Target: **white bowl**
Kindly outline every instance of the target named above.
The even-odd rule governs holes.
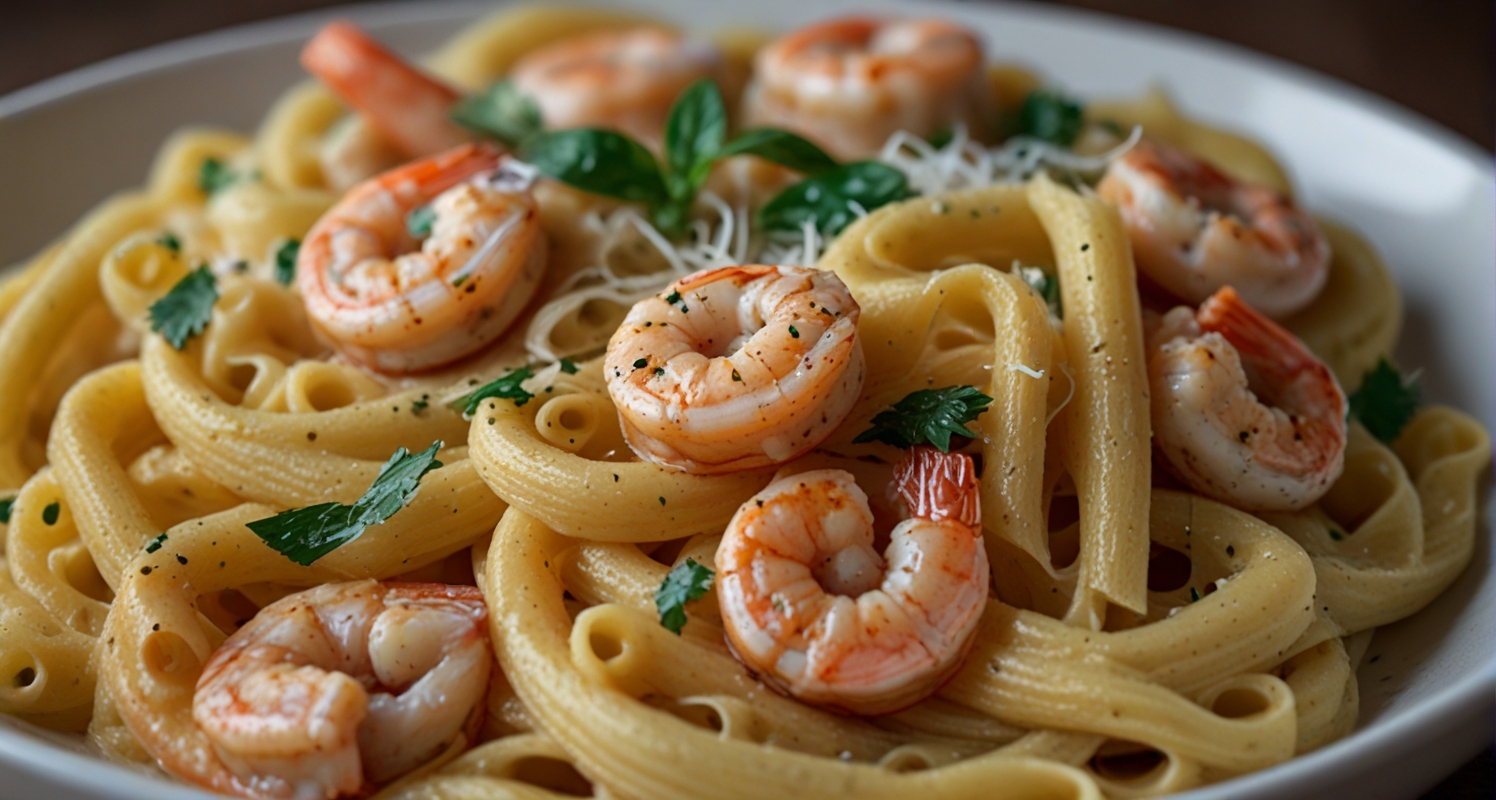
[[[1464,409],[1496,429],[1496,268],[1496,191],[1489,154],[1434,124],[1355,88],[1251,52],[1167,30],[1077,11],[1033,7],[928,3],[918,10],[963,19],[985,35],[991,57],[1037,66],[1054,82],[1084,96],[1133,95],[1152,83],[1164,84],[1190,114],[1255,135],[1282,157],[1314,211],[1348,222],[1370,238],[1398,275],[1408,309],[1401,363],[1424,368],[1426,397]],[[140,184],[156,147],[178,125],[209,124],[251,131],[276,96],[301,76],[295,55],[306,37],[332,16],[352,17],[407,54],[427,51],[495,4],[441,3],[351,7],[225,30],[106,61],[0,98],[0,264],[13,263],[41,247],[107,193]],[[1360,676],[1362,720],[1357,733],[1329,747],[1268,770],[1181,795],[1192,799],[1356,796],[1364,800],[1414,797],[1491,742],[1496,667],[1496,582],[1490,558],[1490,482],[1474,562],[1452,588],[1416,617],[1378,631]],[[0,717],[0,794],[11,797],[187,798],[202,794],[90,758],[80,741]],[[888,5],[831,0],[756,0],[740,3],[692,3],[687,0],[628,0],[622,4],[701,30],[744,23],[780,29],[846,9]]]

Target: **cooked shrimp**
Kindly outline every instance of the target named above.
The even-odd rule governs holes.
[[[982,45],[970,30],[951,22],[937,19],[891,20],[868,17],[845,17],[807,26],[774,41],[756,54],[754,75],[743,100],[748,124],[780,127],[802,134],[841,159],[855,159],[875,155],[892,133],[902,130],[924,137],[960,123],[978,140],[987,135],[996,103],[985,75]]]
[[[663,28],[646,26],[620,30],[595,31],[566,38],[525,55],[514,67],[510,76],[517,88],[537,102],[546,128],[606,127],[620,131],[658,150],[670,107],[682,90],[700,78],[722,76],[726,60],[713,43],[689,38]]]
[[[417,583],[380,583],[373,580],[324,585],[286,597],[266,607],[222,645],[207,662],[193,697],[193,717],[227,767],[240,778],[244,797],[329,798],[358,793],[399,776],[426,762],[465,730],[470,734],[481,724],[484,696],[492,663],[483,597],[475,587]]]
[[[827,469],[779,478],[742,506],[729,525],[715,558],[720,607],[732,651],[764,681],[802,700],[858,714],[882,714],[902,709],[934,693],[958,668],[969,649],[988,596],[989,569],[980,526],[979,490],[971,458],[922,446],[911,451],[896,469],[894,487],[911,516],[896,526],[881,557],[874,548],[873,518],[866,496],[846,471]]]
[[[1144,140],[1112,162],[1097,192],[1118,206],[1127,229],[1138,267],[1157,284],[1190,304],[1199,304],[1223,286],[1233,286],[1254,309],[1280,319],[1306,306],[1319,294],[1329,276],[1330,248],[1311,215],[1295,207],[1290,200],[1265,187],[1241,183],[1226,176],[1202,160],[1170,146]]]
[[[485,146],[465,145],[449,152],[398,168],[355,187],[315,224],[301,247],[298,259],[298,283],[311,319],[346,357],[382,372],[399,373],[434,367],[464,357],[496,339],[516,318],[535,291],[546,261],[547,246],[527,177],[506,171],[509,164]],[[408,231],[407,216],[428,204],[433,215],[429,235],[419,242]]]
[[[1188,486],[1210,497],[1248,511],[1280,511],[1300,509],[1322,497],[1342,471],[1346,437],[1346,399],[1331,370],[1291,334],[1252,308],[1229,286],[1208,299],[1197,312],[1183,306],[1165,314],[1160,327],[1150,337],[1149,364],[1155,449]]]
[[[380,45],[352,23],[340,21],[327,25],[306,44],[301,55],[302,65],[349,106],[358,112],[408,158],[428,156],[454,147],[466,141],[468,137],[447,118],[448,108],[460,97],[457,91],[426,75]]]
[[[609,342],[604,373],[628,444],[643,459],[695,473],[719,473],[782,463],[815,447],[848,415],[861,390],[865,366],[857,331],[860,308],[840,279],[832,272],[799,267],[751,265],[704,270],[678,280],[660,294],[636,303]]]

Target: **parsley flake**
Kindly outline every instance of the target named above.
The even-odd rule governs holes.
[[[688,603],[699,599],[711,589],[715,575],[713,570],[698,563],[693,559],[689,558],[673,568],[662,583],[654,598],[659,613],[662,626],[678,636],[688,620],[684,607]]]
[[[1018,132],[1022,135],[1030,136],[1065,147],[1070,147],[1081,131],[1083,124],[1083,108],[1078,102],[1058,92],[1040,89],[1032,92],[1026,97],[1018,114]]]
[[[358,537],[369,527],[386,521],[411,501],[423,476],[443,464],[434,457],[444,443],[438,440],[423,452],[412,454],[402,446],[396,450],[364,495],[352,505],[330,502],[286,511],[271,517],[247,523],[247,527],[278,552],[297,564],[308,566],[335,549]]]
[[[792,338],[798,339],[800,335],[799,332],[793,324],[787,327]]]
[[[219,297],[215,278],[205,265],[189,273],[174,285],[165,295],[150,306],[149,311],[152,331],[159,332],[176,350],[182,350],[191,337],[201,334],[210,321],[213,306]]]
[[[1197,602],[1202,599],[1202,596],[1198,590],[1194,587],[1190,587],[1191,602]]]
[[[646,358],[640,358],[635,360],[632,365],[634,369],[641,369],[647,366],[648,362]]]
[[[170,231],[165,231],[154,242],[177,254],[181,253],[181,243],[178,237]]]
[[[987,410],[993,399],[968,384],[913,392],[873,418],[871,427],[854,438],[853,443],[880,442],[905,449],[927,442],[943,452],[949,452],[952,435],[969,437],[973,435],[965,425]]]
[[[1349,416],[1358,420],[1380,441],[1389,443],[1396,439],[1414,415],[1420,400],[1420,389],[1415,378],[1406,378],[1383,357],[1374,368],[1366,373],[1361,387],[1349,397]]]
[[[453,401],[448,405],[455,410],[460,410],[465,417],[473,415],[483,400],[494,398],[514,400],[516,406],[524,406],[534,395],[523,388],[522,383],[534,376],[529,366],[516,368],[504,375]]]
[[[300,241],[296,239],[289,239],[277,249],[274,259],[274,277],[282,285],[290,286],[296,279],[296,264],[299,253]]]
[[[419,240],[429,237],[436,218],[436,214],[429,204],[417,207],[406,214],[405,222],[407,231],[412,238]]]
[[[236,183],[243,177],[219,159],[210,157],[204,160],[200,167],[197,182],[198,188],[210,197]]]
[[[12,511],[16,498],[12,497],[0,500],[0,523],[9,524],[11,520]]]
[[[561,371],[567,374],[577,374],[579,370],[578,366],[574,362],[567,358],[561,358],[558,363]]]
[[[162,545],[167,541],[168,534],[163,532],[146,544],[145,549],[145,553],[154,553],[161,549]]]
[[[413,400],[411,404],[412,413],[417,416],[421,416],[429,406],[429,395],[423,394],[421,398]]]
[[[1333,541],[1342,541],[1346,538],[1344,533],[1337,529],[1332,527],[1328,528],[1328,534]]]
[[[58,520],[60,513],[60,503],[55,501],[46,506],[43,510],[42,518],[44,523],[49,526],[55,525]]]

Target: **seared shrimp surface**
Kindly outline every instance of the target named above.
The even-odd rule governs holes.
[[[802,267],[751,265],[704,270],[681,279],[659,294],[636,303],[612,337],[605,358],[605,377],[628,444],[642,459],[695,473],[720,473],[782,463],[814,448],[846,417],[859,395],[864,375],[864,360],[856,326],[861,309],[835,273]]]
[[[972,31],[949,21],[935,19],[897,20],[869,17],[845,17],[810,25],[784,36],[759,51],[754,61],[754,75],[744,96],[744,115],[748,125],[781,127],[808,137],[838,158],[849,160],[874,156],[892,134],[902,129],[923,138],[961,123],[977,140],[987,137],[995,107],[991,86],[987,83],[982,46]]]
[[[1150,338],[1148,355],[1155,448],[1174,472],[1193,489],[1222,502],[1250,511],[1287,511],[1306,507],[1324,495],[1342,471],[1346,441],[1346,398],[1332,372],[1294,336],[1252,308],[1230,287],[1217,292],[1196,311],[1182,306],[1168,312]]]
[[[510,172],[497,152],[484,146],[466,146],[387,172],[354,188],[316,223],[301,246],[297,266],[299,287],[311,319],[322,334],[347,358],[384,373],[405,373],[436,367],[474,353],[506,331],[532,296],[546,264],[547,243],[540,227],[538,209],[526,176]],[[429,235],[419,240],[412,235],[412,216],[430,205]]]
[[[893,488],[910,516],[894,528],[888,548],[880,555],[874,548],[873,518],[866,495],[845,470],[820,470],[779,478],[743,505],[730,523],[716,556],[719,602],[732,651],[764,681],[804,701],[857,714],[881,714],[899,710],[931,695],[958,669],[970,647],[988,596],[989,569],[981,531],[978,484],[971,458],[921,445],[910,452],[896,468]]]
[[[424,763],[465,730],[477,730],[493,658],[487,635],[486,608],[480,590],[469,586],[363,581],[323,585],[284,598],[266,607],[220,646],[205,666],[193,698],[193,717],[225,764],[239,777],[246,797],[331,798],[358,793],[391,780]]]
[[[589,127],[614,128],[658,150],[663,140],[663,132],[670,107],[681,92],[697,79],[720,76],[726,62],[716,45],[659,27],[643,26],[629,29],[597,31],[570,37],[530,52],[517,63],[509,75],[515,86],[538,103],[543,124],[550,129]]]
[[[1312,216],[1269,188],[1234,181],[1204,161],[1171,146],[1145,139],[1112,162],[1096,191],[1119,207],[1139,269],[1160,286],[1190,304],[1198,304],[1224,286],[1233,286],[1253,308],[1279,320],[1304,307],[1317,296],[1329,277],[1330,248]]]

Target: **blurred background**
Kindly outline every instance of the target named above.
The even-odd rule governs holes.
[[[1493,28],[1496,6],[1491,0],[1256,0],[1230,3],[1189,0],[1055,0],[1042,4],[1078,7],[1176,28],[1250,48],[1331,75],[1403,105],[1447,127],[1490,152],[1496,140],[1496,61],[1493,57]],[[329,0],[54,0],[24,3],[0,0],[0,94],[114,55],[230,25],[337,5]],[[1496,797],[1496,770],[1489,752],[1470,763],[1428,795],[1424,800],[1445,800]]]
[[[1060,0],[1051,4],[1086,8],[1190,31],[1277,56],[1341,79],[1388,98],[1445,125],[1490,151],[1496,139],[1496,93],[1493,89],[1493,3],[1489,0],[1253,0],[1249,2],[1199,2],[1195,0]],[[63,0],[25,2],[5,0],[0,7],[0,94],[106,57],[225,26],[339,4],[328,0]]]

